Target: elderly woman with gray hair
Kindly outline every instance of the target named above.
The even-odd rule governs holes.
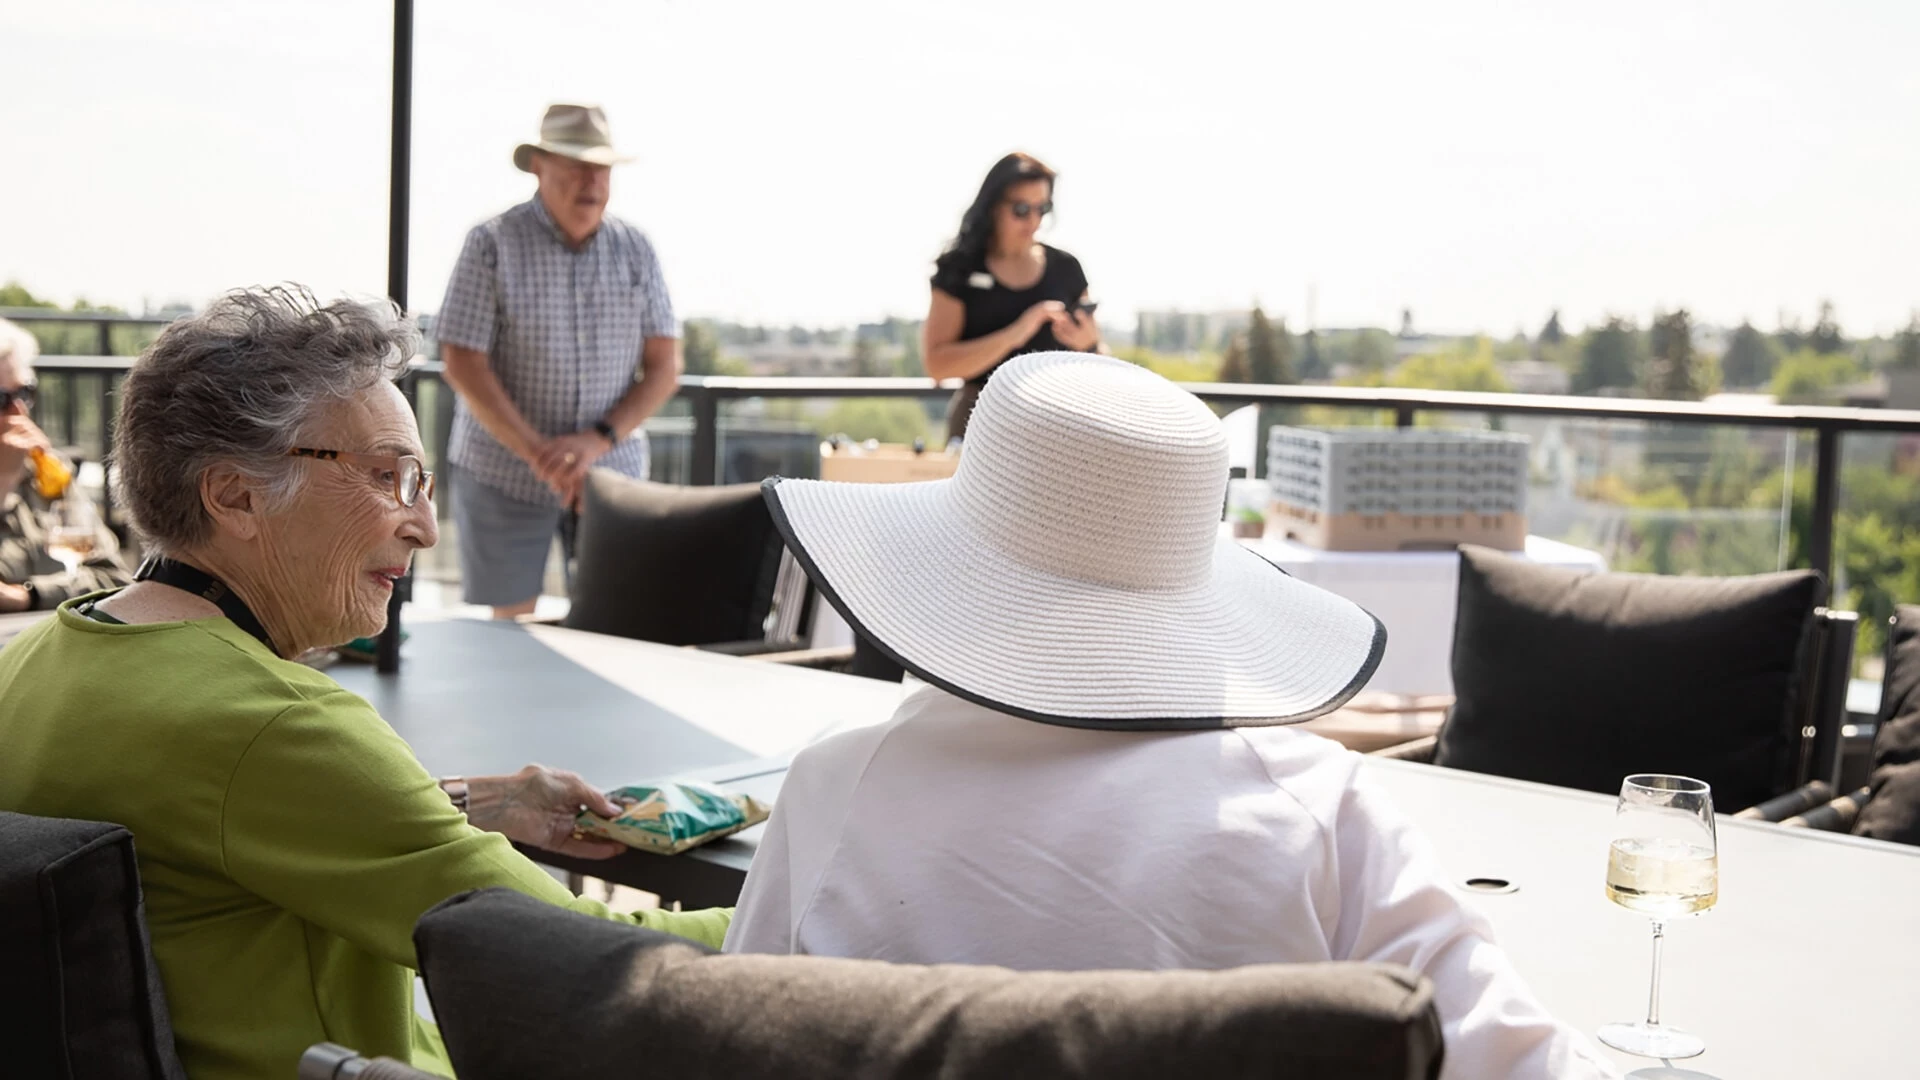
[[[324,1038],[451,1075],[435,1031],[412,1010],[413,924],[425,909],[461,890],[502,885],[589,915],[638,922],[718,946],[730,912],[617,914],[569,892],[510,846],[509,838],[589,856],[620,850],[571,833],[579,806],[610,815],[618,809],[573,774],[531,766],[514,775],[437,783],[369,704],[293,658],[310,649],[378,632],[391,591],[415,551],[436,543],[432,487],[414,417],[392,379],[413,347],[412,329],[390,312],[346,302],[322,307],[301,290],[239,291],[170,326],[130,370],[121,398],[114,450],[124,500],[153,557],[129,588],[70,600],[0,654],[0,808],[30,814],[121,822],[135,835],[153,948],[169,1001],[180,1056],[194,1080],[289,1075],[305,1047]]]

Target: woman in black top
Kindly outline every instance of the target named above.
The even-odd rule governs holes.
[[[1055,173],[1030,155],[1013,152],[992,168],[963,219],[957,239],[935,264],[929,313],[922,332],[926,372],[936,378],[964,378],[967,384],[956,394],[948,410],[948,437],[963,437],[976,398],[995,368],[1012,356],[1040,350],[1104,351],[1087,296],[1087,280],[1076,257],[1034,239],[1044,217],[1051,211]]]

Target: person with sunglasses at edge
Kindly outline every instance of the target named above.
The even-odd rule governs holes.
[[[0,318],[0,614],[50,609],[70,598],[128,584],[132,576],[119,554],[117,537],[102,523],[97,529],[92,552],[71,576],[47,548],[47,531],[40,517],[49,504],[33,486],[31,465],[33,451],[52,452],[51,442],[30,417],[36,389],[33,366],[39,352],[36,338],[13,323]]]
[[[929,312],[923,328],[924,367],[931,377],[965,379],[948,408],[948,438],[963,438],[975,401],[996,368],[1014,355],[1044,351],[1106,352],[1088,298],[1088,282],[1080,263],[1073,255],[1035,239],[1042,222],[1052,210],[1056,173],[1031,155],[1017,152],[1006,155],[992,167],[963,218],[957,237],[935,263]]]

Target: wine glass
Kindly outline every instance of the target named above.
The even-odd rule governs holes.
[[[1604,1044],[1627,1053],[1665,1059],[1685,1059],[1704,1053],[1705,1042],[1698,1037],[1660,1023],[1659,1008],[1662,945],[1666,921],[1703,912],[1715,904],[1718,893],[1716,833],[1709,784],[1681,776],[1643,774],[1626,777],[1619,796],[1606,882],[1607,897],[1615,903],[1651,917],[1653,934],[1652,976],[1647,1017],[1643,1022],[1607,1024],[1597,1035]]]
[[[54,501],[47,510],[47,552],[66,568],[69,587],[77,583],[77,568],[94,554],[99,522],[90,499],[82,492],[70,490],[69,494]]]

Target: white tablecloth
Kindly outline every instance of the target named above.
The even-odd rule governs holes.
[[[1297,578],[1350,599],[1375,615],[1388,630],[1388,643],[1382,662],[1366,689],[1370,691],[1405,695],[1452,694],[1450,665],[1458,580],[1458,554],[1451,551],[1377,553],[1325,551],[1272,535],[1243,542]],[[1528,536],[1522,557],[1535,562],[1578,569],[1606,571],[1605,559],[1597,552],[1536,536]]]

